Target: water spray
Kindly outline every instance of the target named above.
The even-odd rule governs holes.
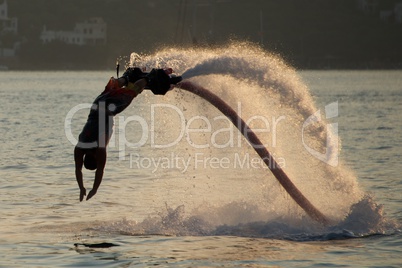
[[[237,113],[219,97],[210,91],[198,85],[194,84],[187,80],[185,80],[176,85],[182,89],[188,91],[206,100],[214,106],[226,116],[239,130],[242,134],[250,143],[266,165],[271,171],[275,177],[293,199],[311,218],[324,225],[329,225],[330,223],[329,219],[312,204],[300,191],[293,183],[281,168],[257,136]]]

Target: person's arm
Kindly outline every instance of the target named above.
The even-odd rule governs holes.
[[[98,155],[96,156],[97,162],[97,168],[95,173],[95,177],[93,187],[89,193],[86,199],[87,200],[88,200],[94,196],[96,194],[99,187],[101,183],[103,178],[104,170],[106,163],[107,154],[106,152],[106,148],[98,148],[96,154]]]
[[[75,172],[76,180],[78,184],[80,191],[80,202],[81,202],[86,194],[86,190],[83,183],[83,177],[82,173],[83,161],[84,153],[80,148],[76,147],[75,146],[74,152],[75,168]]]

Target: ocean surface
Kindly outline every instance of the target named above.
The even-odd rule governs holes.
[[[131,57],[135,64],[149,67],[171,67],[186,79],[211,90],[236,110],[257,134],[289,177],[299,189],[331,222],[326,226],[313,220],[293,201],[247,142],[219,111],[200,98],[177,88],[163,96],[155,96],[147,90],[135,98],[131,106],[114,118],[114,133],[109,146],[104,178],[97,194],[91,200],[79,202],[79,192],[74,173],[73,149],[78,135],[86,121],[90,105],[116,71],[98,71],[0,72],[0,91],[1,101],[0,124],[2,145],[0,155],[0,267],[328,267],[402,267],[402,259],[402,71],[295,71],[280,59],[256,48],[233,45],[224,49],[208,50],[168,50],[141,58]],[[92,187],[94,173],[84,169],[84,182],[88,193]]]

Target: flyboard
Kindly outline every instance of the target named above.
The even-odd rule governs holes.
[[[185,80],[176,85],[177,87],[190,92],[206,100],[219,110],[235,125],[242,134],[250,143],[261,158],[279,182],[293,199],[311,218],[324,225],[329,225],[330,222],[327,217],[316,208],[299,190],[292,182],[283,170],[277,163],[273,157],[265,147],[257,136],[237,113],[227,104],[220,98],[209,90]]]

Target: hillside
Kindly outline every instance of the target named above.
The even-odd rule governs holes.
[[[166,45],[191,46],[213,46],[227,43],[231,39],[255,42],[267,49],[282,56],[293,65],[300,68],[402,68],[402,24],[380,21],[378,14],[366,14],[357,9],[355,0],[250,0],[202,0],[194,1],[172,0],[154,0],[150,1],[132,0],[71,0],[67,1],[47,0],[8,0],[9,16],[18,17],[19,35],[23,41],[19,54],[18,69],[98,69],[113,68],[116,58],[128,55],[132,52],[145,53]],[[45,45],[41,44],[39,37],[44,26],[53,30],[72,30],[77,22],[83,21],[92,17],[101,17],[107,24],[107,44],[103,45],[82,47],[55,42]]]

